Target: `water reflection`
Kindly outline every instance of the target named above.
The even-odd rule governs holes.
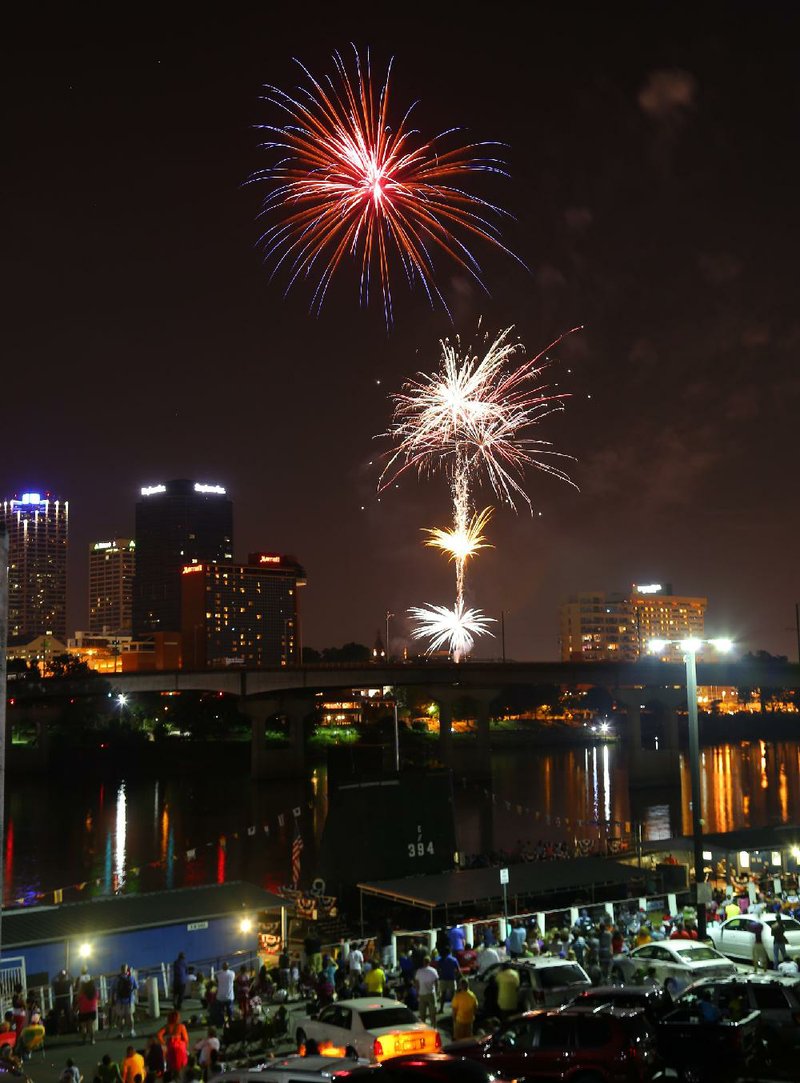
[[[303,874],[311,875],[328,805],[327,771],[317,766],[306,780],[258,784],[247,779],[229,789],[223,806],[204,779],[108,779],[104,782],[9,777],[3,896],[7,902],[23,897],[34,903],[39,893],[87,881],[85,892],[65,892],[65,902],[111,892],[125,885],[143,890],[207,883],[223,879],[246,879],[273,891],[289,881],[292,808],[301,807],[304,843]],[[492,792],[455,780],[454,795],[458,827],[458,849],[469,854],[516,846],[518,841],[596,839],[625,830],[618,827],[609,832],[590,823],[609,819],[624,824],[640,818],[645,839],[666,838],[691,831],[689,758],[680,757],[679,788],[639,791],[635,808],[631,806],[627,753],[623,746],[601,745],[568,749],[521,748],[492,754]],[[701,762],[702,814],[708,833],[775,822],[800,822],[800,742],[754,742],[705,748]],[[58,838],[50,829],[51,808],[61,809]],[[196,858],[186,859],[189,849],[196,850]]]
[[[126,876],[126,866],[127,808],[126,785],[124,781],[119,784],[116,802],[116,814],[114,879],[115,891],[119,890],[125,882]]]

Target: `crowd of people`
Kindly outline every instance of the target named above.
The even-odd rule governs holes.
[[[578,843],[571,844],[564,840],[557,841],[540,839],[535,843],[531,840],[518,840],[514,849],[499,849],[484,853],[465,854],[460,866],[469,869],[492,867],[501,867],[516,864],[542,861],[563,860],[586,855],[594,851],[605,852],[604,844],[599,840],[582,840]]]

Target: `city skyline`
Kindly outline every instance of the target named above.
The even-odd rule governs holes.
[[[795,15],[779,5],[757,13],[737,4],[692,11],[656,4],[629,14],[573,5],[560,13],[535,11],[531,39],[515,31],[513,7],[490,22],[363,18],[320,12],[311,30],[273,15],[206,15],[126,28],[78,14],[29,32],[22,13],[8,74],[16,89],[10,136],[9,198],[14,207],[5,262],[9,307],[6,435],[12,452],[0,463],[0,491],[57,491],[71,502],[69,625],[85,607],[86,581],[74,558],[99,537],[131,537],[138,487],[158,477],[213,477],[226,486],[237,508],[237,550],[296,552],[312,583],[304,596],[305,642],[318,647],[355,638],[370,644],[387,611],[400,615],[420,598],[447,601],[451,574],[421,551],[419,527],[436,520],[445,489],[406,481],[377,500],[382,447],[371,439],[389,423],[387,393],[435,359],[439,338],[511,325],[531,348],[579,322],[586,330],[558,353],[552,376],[572,398],[557,427],[543,434],[577,459],[569,468],[580,494],[534,475],[525,481],[538,516],[496,514],[467,602],[505,619],[508,656],[546,659],[558,656],[558,605],[570,592],[663,577],[710,599],[706,624],[748,648],[795,656],[794,604],[800,594],[792,545],[800,514],[789,493],[797,398],[794,263],[798,229],[793,208],[800,158],[793,132],[791,50]],[[417,295],[396,288],[394,330],[388,336],[380,308],[358,309],[351,279],[335,285],[320,318],[308,316],[307,299],[271,282],[256,250],[259,195],[242,184],[260,165],[255,124],[270,122],[261,84],[293,85],[292,55],[324,70],[331,52],[351,40],[370,46],[380,67],[396,55],[398,100],[416,100],[426,131],[463,123],[471,137],[508,143],[509,180],[485,188],[516,216],[503,233],[531,273],[489,252],[483,263],[489,298],[455,274],[441,281],[455,324]]]

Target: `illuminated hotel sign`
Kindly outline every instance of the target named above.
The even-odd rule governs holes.
[[[94,544],[93,548],[95,551],[111,549],[113,546],[113,542],[99,542]]]
[[[184,566],[182,570],[183,575],[201,572],[203,571],[204,567],[202,564],[194,564],[192,565]]]
[[[641,594],[656,594],[662,591],[662,584],[648,584],[646,585],[636,585],[635,590]]]
[[[31,492],[29,493],[23,493],[20,500],[13,499],[9,502],[13,505],[17,504],[28,505],[37,505],[48,501],[43,500],[40,493]]]
[[[217,485],[194,483],[194,491],[203,494],[214,494],[225,495],[226,491],[224,487]]]
[[[271,554],[263,553],[258,555],[258,563],[262,565],[273,564],[279,564],[281,561],[281,556],[278,554]]]
[[[163,484],[159,484],[155,485],[142,487],[140,491],[142,496],[149,496],[166,492],[166,486]]]

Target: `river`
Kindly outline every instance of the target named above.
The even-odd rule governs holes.
[[[155,779],[129,774],[110,775],[100,780],[71,774],[63,777],[7,776],[4,906],[74,901],[119,890],[136,891],[244,879],[274,890],[288,881],[291,843],[297,826],[303,838],[303,880],[310,878],[327,807],[327,771],[319,766],[306,781],[257,782],[209,767],[195,776]],[[492,756],[492,784],[454,781],[458,847],[468,855],[491,847],[513,850],[520,841],[598,836],[609,828],[594,827],[594,821],[631,822],[636,811],[645,838],[666,838],[690,831],[688,763],[683,759],[681,794],[648,791],[636,810],[631,810],[625,750],[620,744],[578,748],[496,750]],[[800,820],[800,742],[756,742],[710,746],[702,752],[703,816],[708,832]]]

